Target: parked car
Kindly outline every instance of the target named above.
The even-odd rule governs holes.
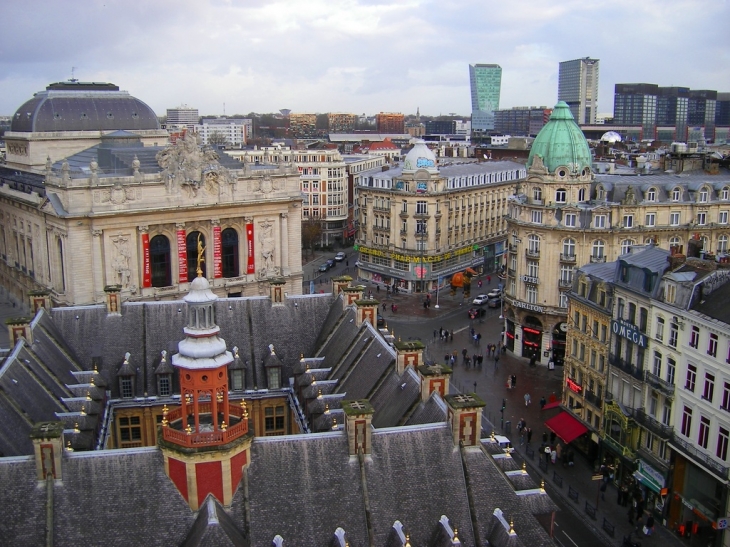
[[[491,308],[499,308],[501,305],[502,301],[501,296],[496,296],[498,297],[490,298],[487,303],[487,306]]]
[[[343,252],[339,252],[335,255],[334,259],[336,262],[340,262],[346,259],[346,254]]]
[[[487,294],[488,298],[500,297],[502,293],[502,290],[498,288],[492,288]]]
[[[485,294],[481,294],[477,296],[476,296],[473,301],[472,303],[475,305],[482,305],[486,304],[489,299],[489,297]]]
[[[317,269],[321,272],[327,272],[330,268],[329,262],[327,261],[320,265],[319,269]]]
[[[327,265],[328,263],[328,267],[331,268],[335,267],[335,261],[331,259],[328,259],[326,262]]]
[[[469,319],[481,318],[482,317],[486,314],[486,310],[483,308],[472,308],[467,311]]]
[[[383,316],[378,313],[377,316],[377,327],[381,327],[385,326],[385,321]]]

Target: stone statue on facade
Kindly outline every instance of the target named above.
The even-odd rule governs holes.
[[[266,277],[278,274],[275,264],[275,252],[274,225],[269,219],[259,223],[259,237],[260,245],[261,267],[259,270],[259,277]]]
[[[115,253],[112,262],[112,268],[114,269],[116,277],[116,282],[124,288],[129,288],[131,276],[130,262],[131,254],[129,242],[129,237],[120,234],[112,238]]]
[[[159,164],[163,169],[163,177],[165,177],[167,192],[172,193],[184,188],[189,197],[196,197],[201,190],[208,193],[217,195],[220,190],[219,186],[221,182],[230,183],[230,174],[218,163],[219,155],[211,147],[200,147],[199,137],[191,132],[186,132],[185,137],[157,154],[156,158]],[[215,177],[208,177],[208,173],[215,173]]]

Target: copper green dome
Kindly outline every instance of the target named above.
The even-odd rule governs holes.
[[[559,166],[567,167],[573,174],[580,174],[584,168],[590,168],[592,164],[592,156],[587,142],[581,130],[574,120],[568,105],[564,101],[559,101],[554,108],[549,120],[538,134],[533,143],[527,164],[528,170],[533,166],[533,162],[536,156],[540,156],[543,164],[552,175]]]

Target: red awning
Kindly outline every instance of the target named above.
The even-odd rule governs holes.
[[[561,403],[560,399],[550,403],[548,403],[541,409],[544,410],[542,411],[560,407]]]
[[[588,431],[588,429],[568,412],[564,411],[550,419],[545,421],[545,425],[552,431],[556,433],[566,444],[571,442],[575,439]]]

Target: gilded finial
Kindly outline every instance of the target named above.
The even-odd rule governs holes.
[[[163,406],[162,411],[163,417],[166,417],[168,414],[169,410],[166,404],[164,405]]]
[[[325,414],[329,414],[330,412],[329,406],[327,402],[325,405]]]
[[[90,379],[90,385],[93,386],[95,385],[94,379],[93,375]]]
[[[85,397],[87,401],[91,401],[92,399],[90,395],[90,391],[87,390],[86,395]]]
[[[74,450],[71,445],[71,441],[67,441],[66,451],[67,450],[69,452],[73,452]]]
[[[510,521],[510,528],[509,532],[510,534],[514,534],[515,533],[514,528],[514,523],[512,518]]]
[[[405,547],[411,547],[410,541],[410,537],[409,534],[406,534],[406,542],[404,546]]]
[[[85,416],[86,414],[85,408],[82,404],[81,408],[80,413],[81,416]]]
[[[318,390],[317,398],[319,399],[322,399],[322,391],[320,387]]]
[[[192,428],[189,423],[185,429],[185,430],[188,435],[192,434]]]
[[[456,526],[454,528],[454,536],[453,540],[454,542],[458,542],[459,541],[458,534],[458,530]]]
[[[202,269],[202,263],[205,262],[204,253],[206,247],[202,244],[201,239],[202,235],[199,232],[197,242],[197,270],[198,277],[202,277],[203,272]]]
[[[227,426],[224,420],[221,424],[220,428],[222,431],[226,431],[227,427]]]
[[[300,353],[300,360],[304,360],[304,358],[303,353]]]
[[[543,480],[541,480],[540,489],[543,493],[545,490],[545,483],[544,478]]]
[[[495,441],[495,434],[494,430],[492,430],[491,435],[491,440],[494,441]]]
[[[80,433],[79,425],[76,421],[76,423],[74,423],[74,427],[73,430],[76,434]]]
[[[337,425],[337,421],[336,417],[333,417],[333,422],[332,429],[335,430],[336,430],[338,426]]]
[[[522,471],[525,472],[526,470],[526,463],[527,462],[523,461],[522,466]]]
[[[219,391],[216,397],[218,403],[222,403],[224,398],[222,393],[220,392]]]

